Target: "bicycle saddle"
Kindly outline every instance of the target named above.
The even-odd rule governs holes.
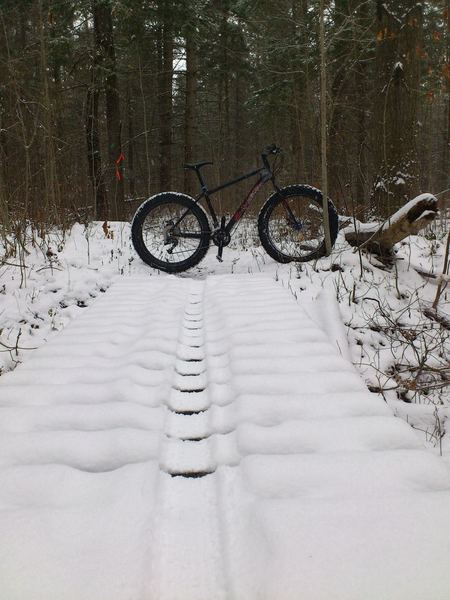
[[[190,169],[197,170],[204,166],[208,165],[212,165],[214,163],[211,161],[200,161],[200,162],[192,164],[184,164],[184,168],[186,169]]]

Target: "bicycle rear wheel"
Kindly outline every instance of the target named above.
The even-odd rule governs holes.
[[[326,254],[322,204],[322,194],[320,190],[306,185],[294,185],[282,189],[271,196],[263,206],[258,219],[258,229],[261,242],[265,250],[274,260],[284,263],[293,261],[304,262],[319,258]],[[338,218],[336,210],[332,202],[328,199],[328,209],[332,246],[336,240],[338,229]]]
[[[132,223],[131,232],[133,245],[140,258],[149,265],[157,269],[170,273],[182,272],[198,264],[206,254],[209,246],[210,236],[210,229],[207,217],[201,207],[188,196],[171,192],[166,192],[157,195],[145,201],[138,209]]]

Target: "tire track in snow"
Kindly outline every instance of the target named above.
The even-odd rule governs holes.
[[[204,306],[204,283],[192,281],[190,288],[177,348],[175,370],[170,398],[168,403],[160,461],[161,470],[157,508],[156,528],[153,546],[153,555],[150,562],[152,569],[148,587],[145,591],[145,598],[196,600],[220,600],[227,597],[220,534],[218,507],[218,487],[215,462],[210,437],[206,432],[210,402],[208,391],[208,377],[205,350]]]
[[[0,395],[0,467],[0,598],[30,600],[131,600],[232,600],[281,599],[350,600],[389,598],[397,600],[448,599],[450,583],[447,559],[450,495],[446,468],[421,448],[407,425],[394,418],[383,401],[369,393],[352,367],[336,354],[336,348],[287,293],[266,277],[216,276],[199,283],[166,276],[121,282],[23,366],[0,379]]]

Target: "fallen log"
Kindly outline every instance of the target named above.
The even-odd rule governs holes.
[[[422,229],[431,223],[438,214],[438,199],[429,192],[418,196],[407,203],[382,223],[357,223],[344,228],[345,239],[350,245],[364,249],[383,257],[388,257],[392,255],[393,246],[408,236],[417,234]]]

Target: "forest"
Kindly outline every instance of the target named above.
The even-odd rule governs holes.
[[[277,0],[2,0],[0,7],[0,217],[4,241],[8,233],[23,231],[23,224],[66,226],[92,219],[127,220],[142,200],[162,190],[178,189],[193,194],[198,188],[193,174],[183,170],[183,163],[202,159],[215,161],[207,172],[208,182],[221,182],[254,167],[264,146],[274,142],[284,149],[281,177],[285,183],[302,182],[321,187],[320,86],[319,15],[325,27],[326,116],[328,192],[342,214],[356,214],[362,221],[392,212],[421,191],[430,191],[445,202],[450,184],[450,0],[428,2],[380,0]],[[226,209],[231,194],[220,198]]]
[[[0,0],[0,600],[449,600],[450,594],[449,543],[450,507],[450,0]],[[203,162],[201,194],[192,164]]]

